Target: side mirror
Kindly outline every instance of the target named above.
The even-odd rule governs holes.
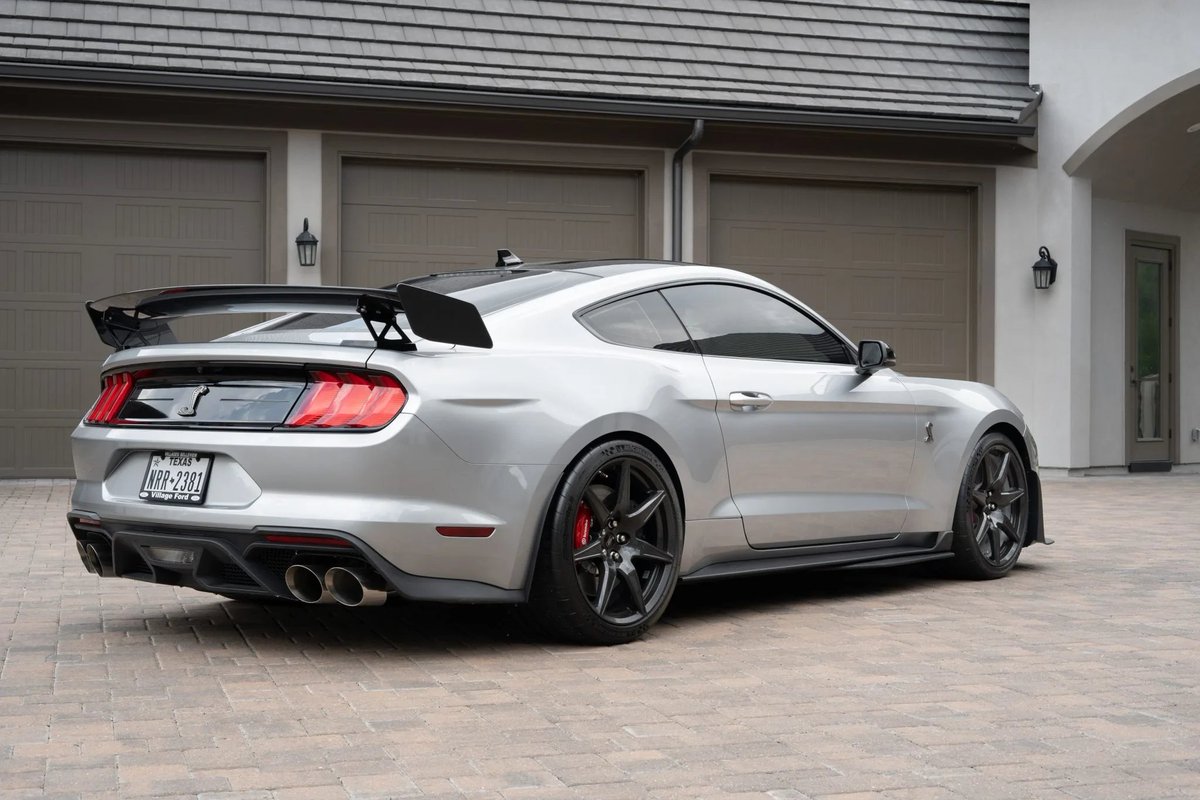
[[[896,363],[896,358],[893,349],[884,342],[877,340],[864,340],[859,343],[858,364],[856,371],[860,374],[867,375],[879,369],[894,367]]]

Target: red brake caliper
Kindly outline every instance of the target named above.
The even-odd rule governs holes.
[[[581,503],[577,512],[574,525],[574,548],[578,549],[583,547],[588,543],[593,522],[593,515],[585,503]]]

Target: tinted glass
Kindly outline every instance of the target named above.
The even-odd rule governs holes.
[[[555,271],[531,270],[476,270],[417,277],[403,282],[439,293],[453,296],[473,304],[482,315],[537,298],[571,286],[598,279],[596,276],[580,272],[561,270]],[[295,330],[315,330],[366,331],[365,325],[357,314],[322,313],[306,313],[293,316],[270,328],[272,332]],[[404,315],[398,315],[397,321],[401,328],[408,328]]]
[[[690,352],[694,350],[685,330],[662,296],[655,291],[617,301],[593,310],[583,315],[584,323],[602,338],[610,342],[638,347]]]
[[[708,355],[778,360],[852,364],[848,350],[838,338],[797,309],[772,296],[747,288],[717,284],[703,284],[664,289],[663,293],[682,321],[701,352]]]
[[[478,270],[459,273],[448,273],[411,279],[403,282],[428,290],[456,297],[475,305],[482,315],[550,294],[558,290],[599,279],[595,276],[581,272],[566,270],[545,271],[531,269],[527,270]]]

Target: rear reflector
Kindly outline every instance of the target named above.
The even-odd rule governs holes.
[[[352,547],[351,543],[345,540],[333,537],[278,534],[265,534],[264,539],[269,542],[280,544],[325,546],[340,547]]]
[[[471,538],[487,538],[495,531],[494,527],[460,526],[437,526],[436,530],[440,535],[448,537]]]
[[[311,381],[285,425],[291,428],[342,429],[381,428],[395,418],[407,401],[407,394],[397,380],[388,375],[351,372],[332,372],[319,370],[311,372]]]

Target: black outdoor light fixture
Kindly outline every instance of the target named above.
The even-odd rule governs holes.
[[[1051,256],[1047,247],[1043,246],[1039,248],[1039,261],[1033,265],[1034,283],[1036,289],[1046,289],[1055,282],[1058,264]]]
[[[308,218],[305,218],[303,224],[303,231],[296,237],[295,241],[297,248],[300,266],[310,267],[316,265],[318,239],[309,230],[309,223]]]

